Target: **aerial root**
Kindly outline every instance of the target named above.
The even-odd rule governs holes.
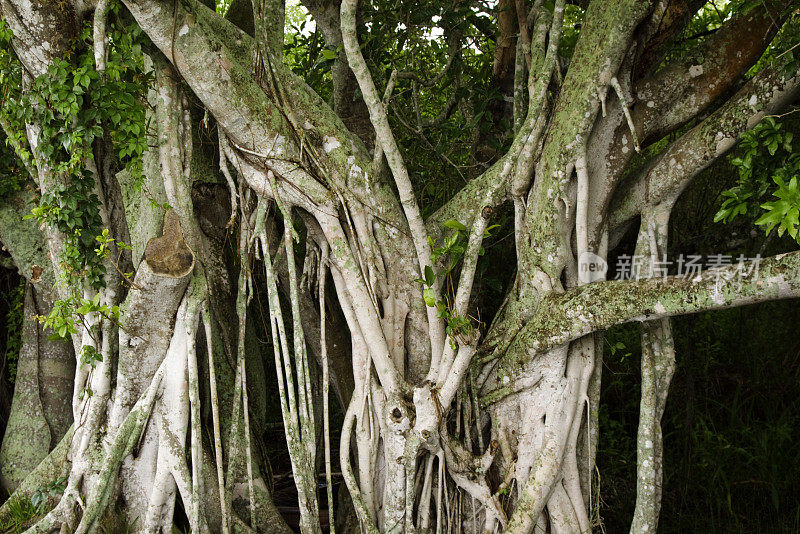
[[[318,276],[321,276],[320,267],[320,250],[309,241],[306,247],[306,249],[300,281],[300,287],[304,290],[310,293],[311,289],[318,285]]]
[[[447,470],[456,485],[463,490],[482,505],[486,515],[485,520],[487,524],[497,521],[505,528],[507,521],[507,517],[497,496],[492,494],[486,481],[485,476],[492,464],[498,447],[496,442],[491,443],[482,456],[475,456],[458,441],[449,439],[445,431],[442,435],[443,448]]]
[[[630,107],[632,106],[632,102],[628,100],[619,81],[616,77],[611,77],[610,84],[614,89],[618,97],[630,130],[635,149],[637,153],[641,152],[641,148],[638,139],[632,117],[630,111]]]
[[[323,397],[323,426],[326,493],[328,508],[328,521],[331,534],[335,534],[334,503],[333,499],[331,453],[329,405],[329,364],[327,351],[326,330],[326,311],[325,300],[328,257],[328,247],[326,242],[320,245],[320,257],[318,277],[318,291],[320,326],[320,341],[322,365]]]
[[[222,522],[222,528],[223,534],[227,534],[230,532],[227,503],[225,499],[222,449],[221,440],[219,406],[218,396],[216,382],[214,358],[211,323],[208,301],[203,302],[202,315],[207,345],[209,371],[210,393],[210,402],[212,410],[212,415],[215,457],[215,464],[217,473],[218,491]]]
[[[190,525],[193,532],[199,532],[201,524],[200,515],[200,495],[203,485],[201,464],[202,460],[202,443],[200,413],[199,378],[195,344],[191,343],[188,352],[187,370],[189,386],[191,453],[192,470],[191,475],[191,496],[189,502]]]
[[[319,528],[319,522],[314,465],[316,446],[311,378],[300,311],[298,273],[292,241],[298,236],[291,224],[291,204],[283,204],[275,200],[284,219],[283,240],[289,283],[291,321],[293,338],[290,346],[284,323],[284,317],[278,294],[276,273],[269,253],[269,244],[265,229],[266,203],[259,199],[253,235],[259,240],[263,253],[269,301],[268,305],[281,410],[295,485],[297,487],[301,513],[301,530],[315,530]],[[267,179],[274,183],[275,177],[269,171]],[[304,283],[308,284],[312,282],[307,272]]]
[[[106,33],[106,13],[108,6],[108,0],[99,0],[95,9],[93,23],[93,40],[94,54],[96,69],[100,74],[105,71],[107,60],[107,49],[108,41]]]
[[[362,493],[356,481],[355,475],[350,460],[350,446],[351,434],[353,430],[357,408],[360,403],[354,394],[346,412],[342,428],[340,451],[340,463],[343,477],[346,486],[350,494],[357,514],[360,522],[369,534],[378,534],[378,529],[373,520],[369,512]]]
[[[255,519],[255,500],[254,481],[252,456],[251,431],[249,416],[249,404],[247,391],[246,368],[244,357],[241,362],[242,384],[242,405],[244,417],[244,430],[246,443],[247,467],[247,480],[249,497],[250,515],[250,523],[253,528],[256,524]]]
[[[601,104],[602,117],[606,117],[607,112],[606,111],[606,99],[607,87],[598,88],[598,98]]]
[[[226,180],[230,192],[231,210],[231,215],[226,225],[228,229],[234,224],[238,210],[238,194],[236,186],[228,167],[228,155],[231,150],[226,136],[218,125],[219,149],[219,167]]]
[[[586,156],[586,146],[581,144],[580,153],[574,164],[577,176],[577,191],[575,215],[575,221],[577,252],[578,257],[585,252],[587,252],[589,247],[588,231],[589,223],[588,219],[589,189],[589,179]]]
[[[128,414],[114,437],[103,462],[96,483],[86,504],[82,517],[75,534],[85,534],[105,510],[108,505],[114,485],[115,476],[124,458],[128,456],[138,441],[154,407],[157,393],[166,369],[165,363],[162,362],[147,389]],[[35,530],[31,532],[43,532]]]
[[[84,475],[79,469],[71,472],[67,488],[57,506],[26,532],[32,534],[51,532],[57,523],[68,526],[74,522],[74,504],[80,505],[83,513],[75,533],[85,534],[92,527],[108,506],[114,486],[115,476],[124,458],[128,456],[138,441],[153,410],[157,393],[166,369],[163,361],[146,390],[128,414],[108,447],[90,496],[84,504],[77,489]]]
[[[240,264],[236,310],[238,318],[238,335],[236,369],[232,415],[233,422],[230,433],[231,450],[235,451],[241,447],[240,439],[244,440],[245,466],[249,501],[250,525],[255,527],[255,496],[252,465],[252,458],[245,356],[245,342],[247,315],[247,309],[251,296],[250,252],[256,235],[254,227],[259,224],[257,219],[264,216],[264,204],[259,202],[257,209],[251,215],[245,212],[246,201],[242,206],[239,242]],[[227,487],[232,488],[236,474],[235,467],[237,462],[232,459],[229,461]]]

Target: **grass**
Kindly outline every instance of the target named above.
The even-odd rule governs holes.
[[[663,421],[665,450],[663,499],[659,532],[800,532],[800,493],[795,485],[800,476],[800,350],[795,326],[800,320],[800,310],[790,302],[768,304],[680,318],[672,322],[677,343],[677,367]],[[629,325],[607,331],[600,422],[599,468],[601,475],[602,517],[606,532],[628,531],[635,501],[636,433],[638,422],[640,350],[638,326]]]
[[[14,534],[22,532],[35,523],[38,519],[44,515],[46,511],[43,502],[36,505],[32,502],[31,498],[27,496],[14,496],[7,502],[7,515],[4,522],[0,525],[0,529],[3,533]]]

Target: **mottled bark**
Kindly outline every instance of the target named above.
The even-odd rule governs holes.
[[[21,482],[47,457],[51,450],[62,438],[72,423],[72,412],[71,408],[72,390],[70,384],[74,375],[75,362],[71,344],[68,340],[50,340],[38,320],[38,316],[48,312],[53,303],[47,296],[50,292],[28,283],[25,289],[21,347],[17,362],[17,369],[12,406],[0,452],[0,482],[9,494],[13,493]]]
[[[663,477],[663,441],[661,425],[671,379],[675,369],[675,346],[670,319],[664,318],[653,321],[642,322],[641,336],[641,395],[639,425],[637,436],[637,498],[631,529],[633,533],[656,532],[661,504]],[[666,255],[669,217],[672,205],[660,205],[643,213],[635,254],[646,258],[641,275],[646,278],[660,275],[653,270]]]
[[[46,254],[44,238],[34,221],[23,221],[22,217],[28,212],[32,195],[26,191],[21,191],[4,200],[0,208],[0,242],[10,254],[21,276],[28,281],[25,288],[22,343],[17,366],[17,375],[10,417],[0,452],[0,471],[4,488],[11,493],[16,487],[38,464],[62,438],[72,422],[71,398],[75,364],[73,349],[69,340],[47,340],[51,332],[45,332],[37,318],[48,314],[55,298],[52,264]]]
[[[641,251],[657,255],[665,250],[664,234],[672,203],[694,177],[725,152],[766,113],[782,109],[796,96],[798,75],[769,67],[621,184],[633,152],[718,105],[771,40],[777,28],[757,10],[745,21],[756,35],[742,43],[737,19],[703,45],[706,62],[676,61],[652,73],[670,41],[698,5],[693,2],[589,2],[571,62],[562,77],[559,55],[566,2],[535,3],[530,34],[525,2],[500,2],[492,78],[486,82],[502,96],[488,104],[488,115],[503,130],[479,134],[475,159],[493,164],[426,222],[378,84],[361,49],[357,1],[307,2],[328,44],[345,48],[334,65],[332,108],[281,62],[283,2],[236,4],[228,22],[194,0],[125,0],[125,5],[153,42],[152,143],[145,160],[147,191],[171,209],[150,206],[129,176],[102,176],[104,222],[130,232],[136,276],[121,308],[121,326],[95,314],[86,318],[101,331],[98,341],[87,327],[73,339],[104,354],[96,369],[81,363],[72,402],[74,413],[87,415],[70,446],[73,463],[65,496],[36,528],[44,531],[63,524],[82,533],[96,527],[104,510],[121,497],[123,513],[143,530],[169,530],[179,497],[195,531],[289,531],[270,499],[255,446],[265,399],[247,386],[263,388],[263,366],[248,344],[254,269],[264,269],[268,287],[268,311],[282,414],[304,532],[321,532],[315,465],[319,453],[317,376],[308,360],[313,355],[328,370],[345,412],[338,460],[362,530],[406,533],[438,529],[520,532],[589,531],[589,502],[596,445],[601,361],[596,332],[619,323],[643,321],[643,379],[639,441],[639,490],[633,532],[657,528],[662,448],[659,424],[674,360],[668,317],[800,295],[800,256],[796,253],[763,260],[757,272],[707,271],[695,280],[670,277],[617,282],[582,278],[585,257],[605,260],[621,226],[642,213]],[[468,318],[480,250],[494,207],[513,199],[517,276],[486,336]],[[451,233],[440,224],[450,219],[462,221],[467,242],[449,301],[436,307],[422,299],[443,302],[442,277],[431,280],[432,248]],[[199,141],[190,95],[213,117],[219,145],[209,152]],[[40,69],[45,62],[25,38],[36,33],[18,19],[22,62]],[[488,136],[501,141],[514,134],[505,156],[489,145]],[[58,234],[48,229],[52,265],[57,270]],[[47,162],[37,160],[40,188],[49,187]],[[104,304],[117,303],[116,285],[98,293]],[[319,309],[335,319],[322,332]],[[301,274],[296,243],[302,242],[306,256]],[[21,271],[33,270],[32,262],[18,253]],[[29,142],[36,149],[36,125],[29,125]],[[77,394],[86,386],[98,393],[88,399]],[[224,247],[234,236],[238,253]],[[357,84],[364,101],[353,102]],[[384,156],[391,173],[380,172]]]

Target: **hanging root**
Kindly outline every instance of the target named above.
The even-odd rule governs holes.
[[[505,528],[507,521],[506,515],[496,495],[492,495],[485,477],[494,459],[495,454],[499,446],[497,442],[492,442],[482,456],[475,456],[458,441],[449,439],[445,431],[442,435],[443,448],[448,473],[456,484],[474,499],[478,501],[484,508],[486,524],[493,524],[496,520]]]
[[[356,410],[359,403],[355,395],[354,395],[346,412],[342,428],[340,451],[340,463],[343,477],[346,486],[350,494],[358,517],[361,524],[368,534],[379,534],[378,529],[373,520],[356,481],[352,466],[350,462],[350,440],[355,420]]]
[[[575,162],[575,168],[577,176],[577,194],[575,216],[576,239],[577,245],[577,256],[580,260],[580,255],[589,250],[588,233],[589,222],[588,217],[589,191],[589,179],[587,166],[585,145],[581,145],[579,155]]]
[[[212,338],[211,317],[207,300],[203,304],[202,314],[207,345],[210,388],[210,402],[212,410],[213,433],[218,487],[223,534],[230,534],[230,526],[228,509],[225,497],[222,448],[221,440],[219,407],[219,398],[217,390]]]
[[[218,124],[219,150],[219,167],[226,180],[230,191],[231,207],[231,215],[225,227],[230,228],[234,224],[238,210],[238,195],[236,186],[227,164],[230,147],[228,143],[227,136],[223,133]]]
[[[309,365],[300,313],[298,279],[293,247],[293,238],[297,235],[291,224],[291,207],[278,204],[280,212],[284,215],[283,245],[287,263],[293,331],[293,342],[290,348],[277,288],[277,280],[269,251],[269,245],[264,227],[266,203],[260,200],[257,211],[255,233],[260,242],[264,259],[269,302],[269,311],[276,371],[282,414],[295,484],[297,488],[300,507],[302,529],[306,531],[319,530],[319,522],[314,465],[316,448],[313,406]],[[268,179],[274,183],[274,176],[268,171]]]
[[[376,142],[375,145],[371,169],[371,173],[377,176],[380,172],[384,154],[383,147],[380,142]],[[385,109],[389,104],[395,86],[398,75],[397,69],[393,69],[389,79],[387,83],[383,97],[382,103]]]
[[[238,322],[238,335],[236,369],[230,437],[230,448],[232,452],[228,467],[227,487],[229,497],[233,492],[233,486],[238,475],[237,469],[239,465],[241,452],[245,454],[244,459],[248,491],[250,518],[250,526],[255,528],[255,494],[253,480],[248,401],[247,397],[245,340],[247,316],[247,309],[250,299],[250,253],[255,234],[252,230],[254,218],[244,211],[245,202],[242,206],[239,240],[239,250],[240,266],[236,307]],[[239,442],[244,439],[244,452]],[[261,213],[260,209],[255,212]]]
[[[635,149],[638,154],[641,150],[632,117],[630,111],[632,104],[626,97],[621,85],[619,81],[616,77],[612,77],[610,81],[611,86],[613,87],[618,97],[630,130]],[[601,100],[602,103],[605,100]]]
[[[607,87],[602,87],[598,89],[598,98],[600,102],[601,106],[602,117],[606,117],[607,112],[606,109],[606,97]]]
[[[325,460],[326,494],[328,506],[328,521],[331,534],[335,534],[335,525],[332,480],[330,431],[329,402],[329,364],[327,351],[326,330],[326,312],[325,301],[328,255],[328,247],[326,242],[321,245],[318,279],[318,291],[320,326],[320,341],[322,365],[323,407],[324,454]]]
[[[101,74],[105,71],[107,59],[107,44],[108,44],[106,32],[106,13],[108,6],[108,0],[99,0],[95,8],[93,24],[93,40],[94,54],[96,70]]]
[[[240,363],[242,376],[242,406],[244,417],[244,431],[246,443],[247,469],[247,478],[250,512],[250,525],[254,528],[256,524],[255,517],[255,496],[253,470],[251,441],[250,436],[249,405],[247,392],[246,371],[246,367],[244,357]]]
[[[190,343],[188,350],[188,359],[187,363],[190,410],[191,456],[192,469],[191,476],[192,487],[190,500],[188,501],[190,525],[192,532],[199,532],[201,527],[200,498],[203,484],[202,473],[202,443],[200,413],[199,378],[195,343]]]
[[[83,515],[75,534],[85,534],[94,524],[108,506],[114,486],[115,476],[122,462],[131,452],[137,443],[152,412],[158,391],[167,368],[166,358],[159,367],[145,392],[127,415],[117,432],[101,466],[98,478],[85,506]],[[32,530],[30,532],[43,532],[44,530]]]
[[[526,466],[517,465],[517,474],[522,477],[517,504],[506,530],[507,533],[517,534],[530,532],[539,520],[546,505],[550,509],[551,498],[564,477],[564,463],[569,441],[577,438],[576,419],[582,418],[582,410],[578,410],[581,400],[585,397],[589,379],[594,368],[593,351],[584,351],[582,345],[574,345],[570,347],[560,347],[560,351],[568,350],[566,377],[556,378],[554,385],[556,389],[547,404],[545,422],[534,428],[541,429],[541,436],[534,437],[534,442],[540,442],[538,453],[529,470]],[[551,506],[561,509],[557,499]]]
[[[647,321],[642,324],[641,341],[642,354],[641,367],[642,380],[639,426],[637,436],[637,496],[631,533],[653,532],[657,529],[661,503],[663,444],[661,425],[670,382],[675,368],[674,340],[669,318]],[[659,255],[666,247],[669,212],[661,208],[643,213],[642,222],[636,249],[636,254],[649,252],[652,261],[649,276],[659,276],[653,269]]]

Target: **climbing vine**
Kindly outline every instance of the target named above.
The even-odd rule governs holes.
[[[105,271],[104,257],[94,253],[97,238],[103,230],[95,173],[101,162],[96,161],[97,141],[102,141],[115,152],[114,170],[125,167],[138,183],[142,181],[142,157],[146,147],[145,97],[150,75],[145,72],[142,49],[145,38],[137,24],[124,19],[118,3],[112,3],[108,11],[108,60],[103,73],[96,71],[92,45],[92,28],[87,22],[76,39],[67,57],[55,59],[46,73],[38,77],[24,95],[12,94],[10,88],[18,77],[18,65],[10,45],[10,34],[4,22],[0,30],[2,53],[0,57],[0,80],[7,95],[0,112],[11,128],[11,136],[18,136],[21,142],[24,123],[37,124],[40,128],[36,158],[50,167],[50,183],[44,184],[44,191],[28,217],[55,228],[65,235],[65,246],[60,260],[67,273],[96,289],[102,288]],[[27,148],[19,141],[17,153],[23,161],[29,161],[30,155]]]
[[[101,73],[96,68],[93,50],[91,23],[85,24],[66,55],[53,61],[46,73],[36,78],[26,92],[22,92],[20,64],[11,45],[12,34],[5,22],[0,20],[0,88],[3,92],[0,114],[8,144],[13,147],[19,160],[32,174],[33,158],[25,136],[25,124],[39,125],[36,161],[48,168],[41,196],[26,217],[56,229],[64,235],[64,246],[59,259],[63,269],[58,278],[68,290],[68,296],[55,302],[49,313],[38,318],[44,327],[52,330],[51,338],[62,338],[77,333],[77,324],[82,324],[91,337],[98,333],[86,316],[92,314],[119,324],[119,308],[101,302],[99,293],[88,299],[80,288],[87,287],[97,290],[103,287],[107,266],[112,266],[119,271],[119,256],[113,258],[109,245],[113,244],[120,253],[130,247],[110,236],[103,224],[98,193],[102,188],[98,170],[114,173],[125,167],[140,188],[143,183],[142,157],[146,148],[146,92],[152,77],[145,69],[142,47],[147,38],[118,2],[111,2],[107,12],[107,61]],[[93,367],[102,357],[92,346],[84,346],[80,355],[82,362]],[[5,179],[0,186],[0,193],[18,189],[22,180],[20,172],[15,179]],[[119,272],[129,283],[130,273]]]

